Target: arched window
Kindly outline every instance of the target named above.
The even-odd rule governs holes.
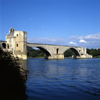
[[[2,47],[5,48],[6,48],[6,44],[4,43],[2,43]]]
[[[57,55],[59,52],[59,48],[57,48],[56,51]]]
[[[18,48],[18,43],[17,46]]]

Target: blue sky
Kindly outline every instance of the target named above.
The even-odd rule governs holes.
[[[0,40],[5,40],[5,35],[8,34],[9,29],[12,27],[16,30],[28,31],[27,32],[27,40],[28,42],[37,43],[56,44],[60,45],[83,46],[89,48],[100,48],[100,0],[0,0]]]

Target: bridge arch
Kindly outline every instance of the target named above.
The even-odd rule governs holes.
[[[38,48],[43,51],[46,55],[46,57],[52,56],[52,53],[46,48],[42,46],[29,46],[27,47],[31,49],[35,47],[36,48]]]
[[[70,49],[73,51],[76,56],[80,56],[80,54],[76,48],[71,48],[73,47],[65,49],[65,51],[62,53],[64,54],[66,50]]]
[[[3,41],[0,45],[2,48],[6,49],[6,43],[3,43]]]
[[[38,46],[35,48],[38,48],[43,51],[46,55],[47,56],[51,56],[50,50],[49,52],[46,48]]]

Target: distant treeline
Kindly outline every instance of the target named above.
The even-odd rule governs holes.
[[[87,49],[87,53],[93,56],[94,57],[100,57],[100,48],[98,49]]]
[[[45,55],[45,54],[42,50],[38,49],[39,50],[33,49],[32,49],[28,51],[27,56],[30,57],[34,57],[32,58],[37,57],[44,57]]]
[[[27,56],[30,57],[34,57],[32,58],[37,57],[45,57],[45,53],[41,50],[37,49],[39,50],[33,49],[32,49],[28,51]],[[100,57],[100,48],[98,49],[87,49],[87,53],[93,56],[94,57]],[[70,49],[69,49],[65,51],[64,54],[65,57],[72,57],[73,54],[74,56],[74,52]]]

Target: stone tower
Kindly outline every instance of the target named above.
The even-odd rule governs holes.
[[[27,59],[27,32],[23,31],[15,31],[14,28],[11,28],[9,31],[9,35],[8,33],[6,37],[6,41],[7,45],[6,43],[7,47],[6,45],[7,50],[12,52],[15,57],[18,57],[23,59]]]

